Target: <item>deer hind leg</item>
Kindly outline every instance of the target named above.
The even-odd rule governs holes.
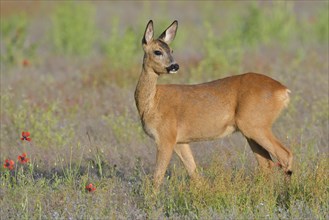
[[[281,144],[277,138],[275,137],[270,129],[257,129],[248,137],[252,139],[261,146],[278,160],[282,166],[287,175],[291,175],[292,173],[292,163],[293,157],[291,151]]]
[[[177,144],[174,149],[175,153],[178,155],[185,167],[190,177],[194,179],[195,178],[197,177],[196,170],[196,166],[192,152],[189,145],[187,144]]]
[[[268,151],[266,150],[256,142],[254,140],[247,138],[247,140],[257,160],[260,167],[263,171],[268,172],[274,165],[273,161]]]

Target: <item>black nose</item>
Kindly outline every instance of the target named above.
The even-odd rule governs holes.
[[[168,67],[166,68],[168,72],[173,71],[178,71],[179,70],[179,66],[176,62],[176,64],[172,64]]]
[[[177,70],[175,71],[179,70],[179,66],[180,65],[176,64],[171,65],[173,66],[173,69]]]

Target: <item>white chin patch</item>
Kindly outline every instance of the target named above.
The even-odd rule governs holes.
[[[178,72],[177,70],[170,70],[169,72],[170,74],[174,74]]]

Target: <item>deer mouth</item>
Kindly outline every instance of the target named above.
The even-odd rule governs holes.
[[[177,73],[179,69],[179,65],[177,64],[173,64],[168,67],[166,69],[169,74]]]

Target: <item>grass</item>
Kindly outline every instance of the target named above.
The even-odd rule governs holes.
[[[184,216],[188,218],[267,218],[271,219],[284,218],[307,218],[326,219],[328,214],[328,176],[327,172],[328,166],[327,159],[320,157],[311,169],[303,164],[296,172],[290,184],[282,181],[284,177],[281,172],[275,170],[275,175],[269,177],[253,173],[245,169],[238,169],[227,166],[217,159],[212,161],[204,174],[205,179],[201,182],[192,182],[186,177],[186,173],[180,168],[171,168],[172,175],[168,177],[162,191],[156,196],[152,190],[150,177],[140,172],[141,166],[136,163],[136,172],[129,179],[121,178],[117,175],[102,178],[91,177],[87,172],[80,174],[74,170],[70,174],[71,165],[62,175],[58,174],[51,177],[36,177],[36,171],[29,169],[20,169],[15,176],[8,172],[3,173],[1,178],[4,200],[11,201],[2,203],[2,209],[12,211],[6,214],[17,219],[26,216],[30,218],[102,218],[106,216],[114,216],[128,218],[136,217],[145,218],[156,218]],[[92,193],[85,192],[84,186],[92,179],[98,189]],[[22,207],[17,211],[15,207]]]
[[[52,17],[52,26],[51,37],[53,42],[54,48],[59,54],[74,55],[88,55],[91,51],[95,41],[96,31],[93,18],[95,13],[94,6],[86,2],[80,3],[72,1],[68,1],[58,6],[57,7]]]
[[[10,67],[14,65],[20,65],[25,58],[29,57],[34,58],[37,47],[36,43],[26,43],[27,35],[28,21],[27,16],[23,13],[18,13],[20,14],[8,17],[4,23],[1,19],[1,39],[5,45],[4,45],[6,52],[1,54],[1,64],[6,67]]]
[[[0,159],[3,164],[7,158],[15,162],[14,170],[0,167],[0,216],[5,219],[146,219],[328,219],[329,207],[328,112],[328,12],[326,2],[306,3],[295,2],[263,3],[254,1],[241,3],[228,2],[198,3],[139,3],[133,6],[115,2],[108,3],[98,2],[42,4],[34,13],[33,17],[15,11],[15,4],[2,6],[13,14],[1,13],[1,114]],[[262,72],[282,82],[292,91],[290,104],[274,126],[274,132],[294,153],[294,173],[290,183],[286,182],[282,172],[278,169],[271,175],[265,175],[258,171],[256,161],[246,141],[238,134],[217,141],[193,143],[192,147],[202,180],[194,182],[188,176],[177,156],[173,158],[160,191],[156,195],[152,186],[152,177],[155,161],[155,145],[144,133],[141,127],[134,101],[133,93],[140,73],[142,58],[141,38],[148,19],[154,19],[157,34],[175,19],[179,20],[179,30],[173,46],[174,56],[181,67],[178,75],[162,78],[159,82],[180,83],[198,83],[229,75],[250,71]],[[31,132],[32,142],[19,140],[22,130]],[[21,165],[16,157],[27,152],[28,163]],[[92,182],[97,191],[89,192],[84,188]],[[17,41],[15,33],[16,29],[22,29],[23,33]],[[24,65],[25,58],[30,62]],[[123,7],[126,14],[121,14]]]

